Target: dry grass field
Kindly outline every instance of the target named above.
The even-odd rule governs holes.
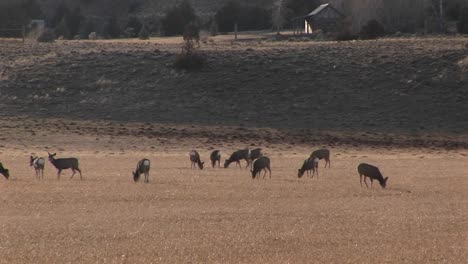
[[[238,42],[232,42],[229,37],[219,36],[200,47],[208,58],[208,66],[198,72],[177,72],[171,66],[180,48],[180,39],[153,39],[149,41],[60,41],[50,44],[19,43],[0,39],[0,160],[11,172],[10,180],[0,179],[0,263],[458,263],[465,263],[468,258],[468,162],[467,81],[467,38],[406,38],[348,42],[279,41],[246,35]],[[224,158],[237,148],[262,147],[272,161],[272,179],[252,179],[248,170],[240,168],[191,170],[188,156],[190,149],[198,149],[207,165],[209,152],[220,149]],[[83,171],[83,180],[67,171],[57,181],[55,168],[47,161],[45,179],[37,180],[29,163],[29,155],[34,153],[46,158],[47,152],[57,152],[58,157],[78,157]],[[331,168],[319,167],[320,177],[297,179],[297,170],[311,151],[323,146],[332,150]],[[361,161],[377,165],[389,179],[387,189],[361,187],[356,168]],[[149,184],[133,182],[131,173],[139,159],[147,157],[152,161]]]
[[[117,137],[78,135],[63,131],[60,136],[48,136],[44,133],[44,141],[36,141],[23,130],[17,130],[17,136],[23,140],[2,147],[0,159],[11,171],[11,180],[0,180],[0,263],[303,263],[464,263],[467,257],[468,235],[468,185],[465,150],[444,150],[356,147],[332,147],[332,167],[326,170],[320,162],[320,177],[297,179],[297,170],[312,149],[320,146],[294,146],[282,144],[273,144],[263,150],[272,160],[272,179],[252,179],[247,170],[238,168],[191,170],[188,155],[190,145],[199,150],[203,160],[208,161],[209,143],[203,143],[203,139],[174,140],[161,143],[158,138]],[[57,182],[55,169],[47,162],[45,180],[37,180],[28,164],[28,156],[31,152],[46,155],[49,150],[59,152],[59,156],[75,156],[80,159],[84,180],[80,181],[78,175],[71,180],[69,171],[63,174],[61,180]],[[382,190],[377,183],[373,188],[361,188],[355,167],[361,162],[368,162],[379,166],[384,174],[390,177],[387,188]],[[152,165],[149,184],[133,183],[131,173],[139,159],[145,157],[151,159]],[[221,147],[224,157],[233,150],[246,146],[233,140],[234,145]]]

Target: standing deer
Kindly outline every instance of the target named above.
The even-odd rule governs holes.
[[[310,158],[318,158],[319,160],[324,159],[326,163],[325,164],[325,169],[328,163],[328,165],[329,169],[331,164],[330,159],[330,150],[326,149],[318,149],[320,150],[313,151],[311,155],[310,154]]]
[[[30,156],[30,166],[31,166],[35,169],[36,177],[36,178],[43,179],[44,174],[45,160],[44,158],[40,157],[36,157]]]
[[[257,174],[259,174],[263,169],[264,173],[263,178],[265,178],[267,170],[269,171],[269,176],[270,180],[271,178],[270,159],[268,157],[264,156],[259,158],[254,162],[253,167],[253,168],[251,171],[253,180],[255,178]]]
[[[2,174],[8,181],[9,175],[9,170],[3,167],[3,165],[0,161],[0,174]]]
[[[57,168],[58,172],[57,175],[57,179],[60,179],[60,177],[62,170],[67,169],[72,169],[72,173],[71,180],[77,171],[80,173],[80,180],[82,180],[82,174],[80,169],[79,168],[78,158],[65,158],[55,159],[56,153],[52,154],[48,153],[48,158],[52,165]]]
[[[240,160],[244,160],[247,162],[247,166],[248,168],[250,163],[249,160],[249,151],[246,147],[246,149],[238,150],[232,153],[229,159],[225,160],[224,167],[224,168],[228,168],[228,167],[232,162],[236,162],[236,165],[238,165],[242,168],[241,163],[240,165]]]
[[[215,150],[210,154],[210,158],[213,169],[216,165],[216,163],[218,164],[218,168],[220,167],[221,155],[219,150]]]
[[[195,168],[197,164],[200,170],[204,169],[203,168],[204,162],[201,161],[199,153],[195,150],[191,150],[193,151],[190,151],[189,156],[191,163],[191,168]]]
[[[362,163],[358,165],[357,169],[360,176],[360,183],[362,188],[362,177],[364,174],[364,181],[367,187],[368,187],[368,185],[366,181],[366,177],[369,177],[371,181],[371,187],[373,187],[372,184],[373,184],[373,180],[377,180],[383,189],[384,187],[385,189],[388,178],[389,177],[384,178],[378,168],[374,166],[364,163]]]
[[[147,183],[149,183],[149,178],[150,164],[150,160],[146,159],[141,159],[137,164],[136,170],[132,172],[133,176],[134,182],[138,182],[141,174],[144,174],[145,178],[144,182]]]
[[[298,178],[301,178],[303,175],[306,171],[308,176],[312,170],[312,178],[314,175],[316,171],[317,173],[317,178],[319,174],[318,169],[318,163],[319,159],[317,158],[312,158],[314,159],[308,158],[310,159],[305,160],[301,168],[299,169],[298,170]]]

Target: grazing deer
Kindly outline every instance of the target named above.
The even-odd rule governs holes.
[[[306,171],[308,176],[312,170],[312,178],[314,175],[316,171],[317,173],[317,178],[319,174],[318,169],[318,163],[319,159],[317,158],[312,158],[314,159],[308,158],[310,159],[305,160],[301,168],[299,169],[298,170],[298,178],[301,178],[303,175]]]
[[[311,155],[310,154],[310,158],[315,158],[313,157],[320,159],[318,160],[324,159],[326,163],[325,164],[325,169],[328,163],[328,167],[330,168],[330,163],[331,165],[330,158],[330,150],[326,149],[318,149],[320,150],[313,151]]]
[[[253,162],[254,161],[259,158],[263,156],[262,150],[261,148],[257,148],[255,149],[254,149],[250,151],[249,152],[249,160],[251,166]]]
[[[189,155],[191,163],[191,168],[195,168],[197,164],[200,170],[204,169],[203,168],[204,162],[201,161],[199,153],[195,150],[191,150],[193,151],[190,151]]]
[[[3,165],[0,161],[0,174],[2,174],[8,181],[9,175],[9,170],[3,167]]]
[[[210,154],[210,158],[213,169],[216,165],[216,163],[218,164],[218,168],[220,167],[221,155],[219,150],[215,150]]]
[[[263,178],[265,178],[265,176],[268,169],[269,173],[269,177],[271,180],[271,178],[270,159],[268,157],[264,156],[259,158],[254,162],[253,167],[253,168],[251,171],[253,180],[255,178],[257,174],[259,174],[263,169],[264,173]]]
[[[232,162],[236,162],[236,165],[238,165],[242,168],[241,163],[240,165],[240,160],[244,160],[247,162],[247,166],[248,168],[250,163],[249,158],[249,151],[246,147],[246,149],[238,150],[232,153],[229,159],[225,160],[224,167],[224,168],[228,168],[228,167]]]
[[[149,178],[150,164],[150,160],[146,159],[141,159],[137,164],[136,170],[132,172],[133,176],[134,182],[138,182],[141,174],[144,174],[145,178],[144,182],[147,183],[149,183]]]
[[[56,153],[52,154],[48,153],[48,158],[52,165],[57,168],[58,172],[57,177],[57,179],[60,179],[60,177],[62,170],[67,169],[72,169],[72,173],[71,180],[77,171],[80,173],[80,180],[82,180],[82,174],[80,169],[79,168],[78,158],[65,158],[55,159]]]
[[[388,177],[384,178],[378,168],[374,166],[364,163],[362,163],[358,165],[357,169],[360,176],[360,183],[362,188],[362,177],[364,174],[364,181],[367,187],[368,187],[368,185],[366,181],[366,177],[369,177],[371,181],[371,187],[373,187],[372,184],[373,184],[373,180],[377,180],[380,184],[382,188],[385,188]]]
[[[44,174],[45,160],[44,158],[40,157],[36,157],[30,156],[30,166],[31,166],[35,169],[36,177],[36,178],[43,179]]]

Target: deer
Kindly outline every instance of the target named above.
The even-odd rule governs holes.
[[[269,170],[269,177],[271,180],[271,175],[270,160],[268,157],[265,156],[261,157],[254,161],[253,168],[251,171],[252,175],[252,179],[256,179],[255,178],[263,169],[264,173],[263,178],[265,178],[267,170],[268,172]]]
[[[383,189],[384,187],[385,189],[388,178],[389,177],[383,177],[379,169],[376,167],[372,165],[364,163],[362,163],[358,165],[357,169],[360,177],[360,183],[362,188],[362,178],[364,175],[364,184],[365,182],[367,188],[369,186],[368,185],[366,181],[366,177],[369,177],[371,181],[371,187],[373,187],[373,180],[377,180]]]
[[[220,150],[214,150],[210,155],[211,165],[212,163],[212,168],[215,168],[217,162],[218,165],[218,169],[220,166],[221,157]]]
[[[312,178],[315,174],[316,171],[317,173],[317,178],[319,174],[318,169],[318,164],[319,160],[318,158],[314,158],[312,159],[310,158],[305,160],[301,168],[299,169],[298,170],[298,178],[302,178],[302,177],[306,171],[308,176],[309,175],[311,170],[312,172]]]
[[[198,165],[199,169],[202,170],[205,162],[201,161],[199,153],[195,150],[191,150],[193,151],[190,151],[189,156],[191,163],[191,169],[196,168],[196,165]]]
[[[329,168],[330,168],[330,163],[331,165],[330,158],[330,150],[326,149],[318,149],[320,150],[316,150],[311,153],[310,158],[318,158],[319,160],[324,159],[326,163],[325,164],[325,168],[327,167],[327,163]]]
[[[2,174],[5,178],[7,181],[9,178],[9,170],[5,168],[1,162],[0,163],[0,174]]]
[[[246,149],[238,150],[232,153],[229,159],[225,160],[224,167],[224,168],[228,168],[229,166],[232,162],[236,162],[236,165],[238,165],[242,168],[240,161],[240,160],[244,160],[247,162],[247,166],[248,168],[250,163],[249,159],[250,159],[249,155],[249,151],[246,147]]]
[[[255,149],[254,149],[250,151],[249,152],[249,162],[251,166],[253,162],[254,161],[259,158],[263,156],[263,153],[261,148],[257,148]]]
[[[30,156],[30,166],[31,166],[35,169],[36,177],[36,178],[43,179],[44,175],[45,159],[41,157],[37,157]]]
[[[55,158],[56,154],[56,153],[52,154],[48,153],[48,158],[52,165],[57,168],[58,172],[57,175],[57,179],[60,180],[60,177],[62,170],[67,169],[71,169],[73,173],[70,179],[72,179],[76,172],[77,171],[79,172],[80,176],[80,180],[82,180],[82,174],[80,169],[79,168],[79,163],[77,158],[63,158],[57,159]]]
[[[141,174],[144,174],[145,178],[144,182],[147,183],[149,183],[149,178],[150,164],[150,160],[149,160],[145,158],[145,159],[140,160],[137,164],[135,171],[132,171],[134,182],[138,182]]]

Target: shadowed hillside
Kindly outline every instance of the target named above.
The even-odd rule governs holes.
[[[316,131],[370,131],[384,133],[462,133],[468,130],[466,118],[468,94],[466,62],[468,40],[463,38],[443,39],[393,39],[339,43],[335,42],[275,42],[263,40],[253,40],[231,44],[220,38],[201,48],[208,57],[208,67],[198,72],[180,72],[173,69],[174,58],[180,49],[177,38],[146,42],[61,42],[50,44],[19,45],[12,42],[2,42],[0,51],[3,58],[0,75],[0,112],[3,117],[24,115],[34,117],[153,122],[158,123],[224,125],[289,129],[310,129]]]

